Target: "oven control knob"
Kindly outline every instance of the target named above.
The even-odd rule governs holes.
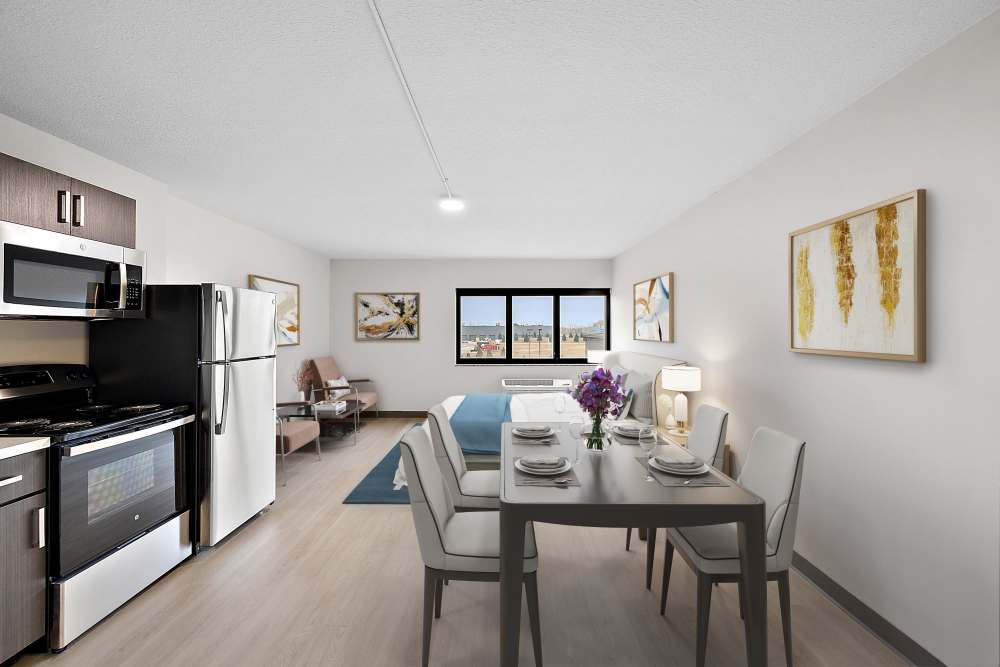
[[[137,521],[140,519],[140,515],[139,514],[135,514],[137,515],[134,515],[134,520]]]
[[[77,374],[72,372],[71,372],[67,374],[67,379],[70,381],[75,381],[77,378]]]

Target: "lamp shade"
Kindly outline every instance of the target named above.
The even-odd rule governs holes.
[[[663,389],[668,390],[684,392],[697,391],[701,391],[701,369],[693,366],[668,366],[661,369],[661,385]]]
[[[604,350],[587,350],[587,363],[592,364],[599,364],[603,363],[610,351]]]

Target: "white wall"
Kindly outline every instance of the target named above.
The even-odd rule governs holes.
[[[131,197],[137,200],[137,248],[147,251],[148,281],[154,283],[220,282],[245,287],[248,274],[255,273],[301,284],[303,322],[302,345],[278,348],[277,383],[279,400],[293,398],[295,391],[290,375],[304,359],[329,353],[329,262],[328,258],[200,208],[172,195],[167,185],[0,114],[0,151]],[[78,322],[0,321],[0,364],[32,362],[87,362],[86,324]]]
[[[368,376],[377,382],[382,409],[396,411],[425,410],[447,396],[461,393],[498,391],[501,377],[575,377],[582,367],[547,365],[458,366],[455,362],[455,288],[483,287],[609,287],[611,283],[611,260],[333,260],[331,275],[332,320],[331,327],[332,350],[341,368],[349,377]],[[420,341],[356,341],[354,334],[354,293],[404,291],[420,293]]]
[[[1000,454],[995,418],[1000,380],[996,261],[1000,237],[1000,14],[996,14],[883,86],[614,260],[613,336],[631,349],[682,358],[704,367],[704,388],[692,402],[708,401],[731,410],[730,437],[742,462],[753,428],[767,424],[808,440],[796,550],[947,664],[969,666],[998,664],[998,489]],[[787,351],[787,235],[790,231],[917,188],[927,188],[927,251],[928,362],[921,364],[802,355]],[[675,272],[675,341],[673,345],[632,342],[628,290],[634,281],[665,271]]]

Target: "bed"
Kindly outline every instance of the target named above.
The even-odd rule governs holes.
[[[461,444],[468,469],[497,469],[499,462],[499,433],[503,422],[567,422],[576,417],[586,417],[579,405],[565,392],[548,393],[500,394],[463,394],[449,396],[441,402]],[[633,398],[628,415],[622,417],[648,423],[658,422],[656,418],[659,391],[656,385],[659,371],[665,366],[684,364],[679,360],[632,352],[613,352],[608,354],[602,366],[625,375],[625,387],[633,390]],[[471,424],[472,428],[480,428],[483,437],[460,437],[456,416],[469,411],[470,403],[474,400],[483,404],[477,424]],[[396,489],[405,484],[405,476],[400,463],[394,482]],[[477,421],[477,416],[470,416],[469,421]],[[422,427],[430,433],[426,421]]]

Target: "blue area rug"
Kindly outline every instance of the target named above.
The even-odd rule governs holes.
[[[344,504],[409,504],[408,490],[405,486],[398,491],[393,489],[393,479],[401,456],[400,447],[398,442],[344,500]]]

